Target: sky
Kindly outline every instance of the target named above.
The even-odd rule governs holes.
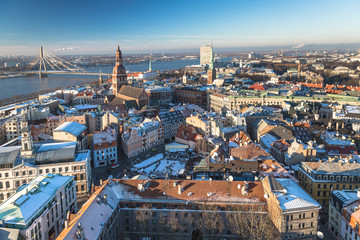
[[[74,54],[109,54],[115,52],[118,42],[124,54],[173,52],[181,50],[198,49],[202,44],[212,42],[214,48],[224,48],[274,46],[306,44],[335,44],[360,43],[360,13],[360,1],[356,0],[245,0],[223,1],[201,0],[112,0],[63,0],[59,1],[39,0],[0,0],[0,56],[9,55],[38,55],[40,45],[57,55]]]

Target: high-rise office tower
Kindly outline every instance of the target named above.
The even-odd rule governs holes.
[[[206,64],[210,66],[211,62],[213,58],[213,49],[212,45],[204,45],[200,47],[200,64],[202,65],[206,65]]]

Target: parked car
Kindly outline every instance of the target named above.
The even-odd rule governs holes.
[[[119,167],[119,164],[118,163],[114,163],[111,165],[111,169],[112,167],[113,169]]]

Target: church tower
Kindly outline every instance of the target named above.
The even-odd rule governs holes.
[[[124,66],[123,67],[122,53],[121,53],[119,45],[118,44],[118,48],[116,52],[116,63],[113,69],[112,79],[112,83],[113,93],[116,97],[122,85],[128,84],[127,83],[127,79],[126,70]]]
[[[20,155],[23,157],[31,157],[33,154],[33,140],[30,132],[29,127],[25,127],[21,129],[21,148]]]

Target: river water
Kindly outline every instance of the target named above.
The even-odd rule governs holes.
[[[51,89],[59,87],[63,88],[69,86],[79,85],[85,82],[97,81],[99,77],[97,76],[75,75],[48,75],[48,77],[44,77],[40,78],[37,74],[36,76],[30,76],[4,79],[0,79],[0,99],[7,98],[16,95],[27,94],[40,91],[40,90]],[[162,61],[152,62],[152,71],[160,70],[160,71],[176,69],[183,68],[188,65],[199,64],[199,59],[188,59],[184,60]],[[136,72],[142,71],[147,71],[149,67],[148,61],[143,63],[129,64],[125,66],[127,71]],[[89,72],[94,72],[99,73],[101,68],[102,73],[112,73],[113,66],[105,66],[101,67],[89,67],[84,69]]]

